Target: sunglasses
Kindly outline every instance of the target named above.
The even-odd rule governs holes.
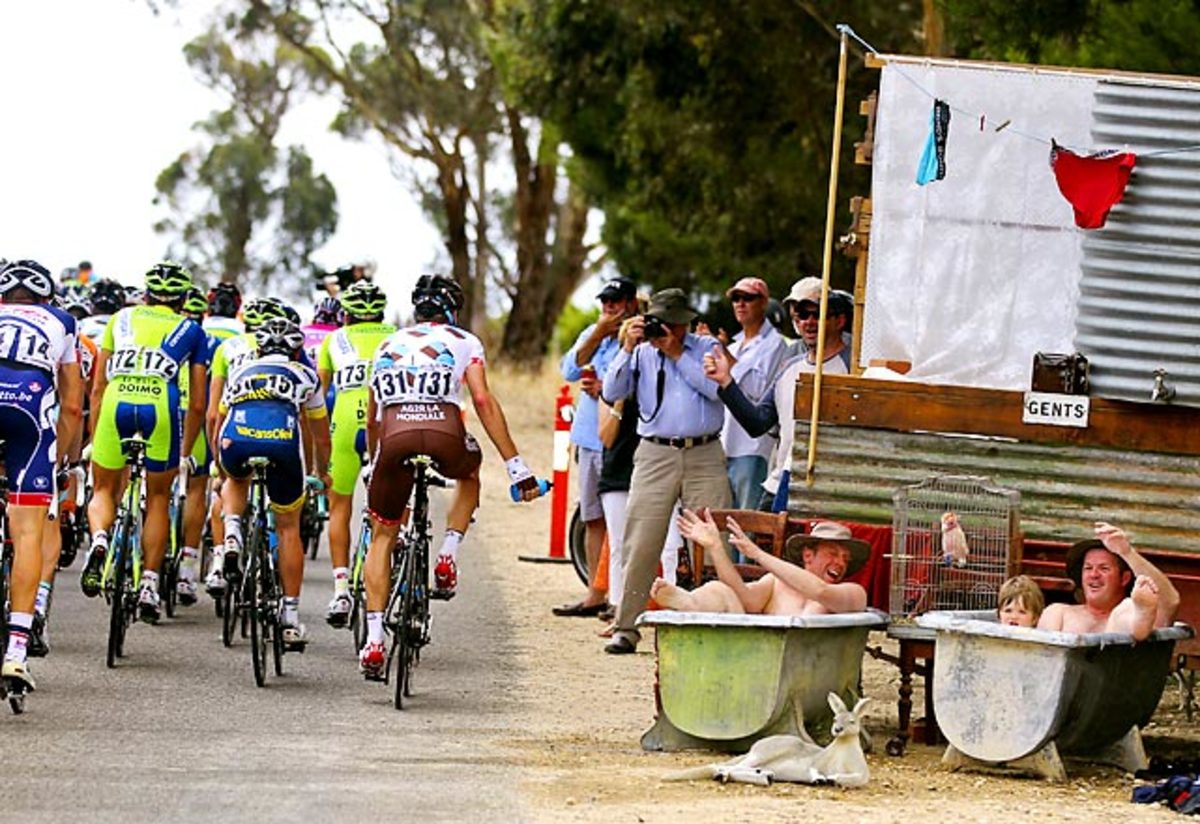
[[[730,294],[730,299],[731,303],[750,303],[758,300],[762,296],[755,294],[750,294],[738,292]]]
[[[791,312],[792,317],[796,320],[803,321],[812,318],[819,318],[819,308],[814,308],[810,309],[804,308],[794,308]]]

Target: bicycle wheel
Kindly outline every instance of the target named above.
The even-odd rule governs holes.
[[[236,630],[239,611],[239,600],[240,582],[227,580],[225,589],[221,597],[216,602],[220,605],[217,610],[222,619],[222,642],[225,647],[230,647]]]
[[[250,533],[247,548],[248,563],[246,569],[247,593],[249,597],[243,609],[248,616],[251,651],[255,684],[259,687],[265,686],[266,674],[266,651],[268,629],[265,616],[267,594],[263,585],[265,578],[262,537],[257,527],[253,527]]]
[[[573,566],[579,578],[586,587],[589,583],[590,579],[587,556],[586,543],[586,525],[582,518],[580,508],[577,504],[572,516],[568,532],[569,552]]]
[[[264,616],[271,640],[274,672],[277,677],[283,674],[282,662],[284,650],[282,636],[282,623],[280,619],[281,599],[282,589],[274,559],[269,553],[264,556],[262,589],[264,593]]]
[[[110,603],[110,617],[106,656],[106,664],[108,668],[115,668],[118,658],[123,657],[123,648],[125,632],[127,627],[127,590],[133,589],[129,573],[130,538],[132,526],[132,514],[127,510],[120,513],[120,530],[109,551],[112,555],[112,583]]]
[[[396,709],[403,709],[403,699],[412,695],[409,681],[414,660],[415,648],[413,642],[412,626],[415,615],[415,551],[421,547],[415,546],[403,554],[402,568],[397,583],[398,591],[395,605],[391,657],[396,663],[394,705]]]
[[[350,617],[350,622],[351,633],[356,653],[362,649],[366,641],[365,594],[361,584],[351,586],[351,593],[352,607]]]

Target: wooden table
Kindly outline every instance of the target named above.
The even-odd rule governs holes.
[[[944,742],[938,727],[933,705],[933,669],[936,631],[912,624],[894,623],[887,628],[887,636],[899,642],[899,655],[892,655],[885,652],[879,647],[868,647],[867,652],[877,659],[887,661],[900,669],[900,679],[898,707],[898,734],[887,742],[886,749],[889,754],[895,756],[903,755],[910,737],[930,745]],[[914,737],[911,729],[912,697],[912,679],[914,674],[924,677],[924,704],[925,714],[921,728],[923,734]]]

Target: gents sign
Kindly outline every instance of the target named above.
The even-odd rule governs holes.
[[[1090,400],[1089,396],[1031,392],[1026,392],[1024,396],[1023,415],[1023,423],[1033,424],[1087,428],[1090,408]]]

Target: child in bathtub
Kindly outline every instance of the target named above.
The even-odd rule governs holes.
[[[726,522],[731,544],[767,571],[757,581],[745,582],[732,563],[710,511],[699,513],[684,509],[676,522],[682,535],[705,548],[712,560],[719,579],[689,592],[658,578],[649,593],[663,607],[680,611],[783,615],[805,615],[855,612],[865,610],[867,603],[866,591],[860,584],[844,580],[859,570],[869,558],[870,548],[867,542],[852,537],[850,529],[842,524],[826,521],[816,522],[808,534],[790,536],[784,552],[799,563],[774,556],[757,546],[731,517]]]
[[[1018,575],[1005,581],[999,590],[998,607],[999,622],[1003,625],[1026,627],[1032,628],[1036,626],[1045,607],[1045,600],[1042,591],[1032,579],[1024,575]]]

